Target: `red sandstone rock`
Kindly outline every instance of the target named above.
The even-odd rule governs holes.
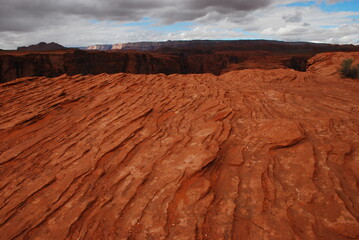
[[[329,53],[319,54],[310,59],[308,68],[308,71],[318,74],[326,76],[334,76],[339,77],[339,71],[338,71],[341,66],[341,63],[346,59],[354,59],[353,66],[359,64],[359,52],[346,53],[344,52],[337,52],[335,53]]]
[[[299,72],[286,69],[268,70],[250,69],[226,73],[218,77],[210,74],[194,75],[151,75],[113,74],[62,76],[56,78],[36,77],[24,78],[0,85],[0,177],[0,235],[2,239],[246,239],[359,239],[358,213],[359,143],[359,81],[338,78],[319,71]],[[310,69],[317,69],[315,62]]]

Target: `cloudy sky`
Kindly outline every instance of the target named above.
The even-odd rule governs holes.
[[[0,0],[0,49],[13,49],[19,46],[34,44],[41,41],[50,42],[56,42],[68,47],[143,41],[189,40],[194,39],[266,39],[292,41],[304,41],[334,43],[359,44],[359,0],[316,0],[312,1],[290,0],[183,0],[179,1],[167,0]]]

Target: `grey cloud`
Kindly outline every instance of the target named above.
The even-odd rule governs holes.
[[[285,22],[289,22],[294,23],[301,22],[302,20],[302,12],[297,11],[295,14],[287,15],[286,15],[281,18],[285,20]]]
[[[213,8],[218,9],[234,10],[241,11],[248,11],[259,8],[269,5],[271,1],[265,0],[250,1],[246,0],[197,0],[195,1],[187,1],[188,6],[195,9]]]
[[[76,17],[90,19],[114,21],[136,21],[146,17],[158,18],[162,23],[167,24],[173,23],[179,21],[191,21],[205,16],[211,12],[216,12],[224,15],[236,12],[246,12],[267,6],[274,0],[258,0],[254,1],[242,0],[184,0],[176,2],[169,0],[154,0],[150,1],[146,0],[71,0],[0,0],[0,31],[32,31],[40,27],[53,26],[67,24]]]

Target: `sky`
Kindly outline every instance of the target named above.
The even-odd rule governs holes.
[[[291,0],[183,0],[179,1],[167,0],[0,0],[0,49],[15,49],[19,46],[25,46],[42,42],[56,42],[67,47],[76,47],[100,44],[110,44],[145,41],[190,40],[197,39],[221,39],[225,40],[244,39],[261,39],[291,41],[302,41],[347,44],[359,44],[359,0],[315,0],[311,1]]]

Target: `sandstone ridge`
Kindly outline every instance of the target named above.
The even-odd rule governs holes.
[[[0,85],[0,177],[0,236],[4,239],[235,239],[243,240],[288,239],[318,239],[339,240],[359,238],[358,210],[359,146],[359,83],[355,80],[338,78],[335,74],[327,74],[317,70],[317,64],[327,65],[336,55],[324,54],[314,61],[307,72],[300,72],[289,69],[250,69],[230,72],[217,76],[211,74],[167,75],[161,74],[147,75],[122,73],[112,74],[61,76],[55,78],[39,77],[22,78]],[[345,53],[346,58],[353,57],[352,53]]]

